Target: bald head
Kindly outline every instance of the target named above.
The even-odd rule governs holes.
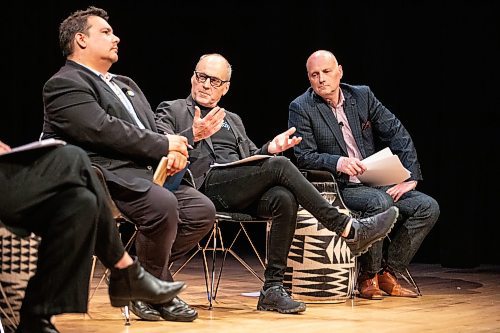
[[[201,56],[196,66],[195,72],[191,78],[191,94],[196,103],[202,106],[212,108],[216,106],[220,100],[229,90],[231,75],[231,66],[227,60],[220,54],[213,53]],[[200,80],[201,75],[205,79]],[[215,81],[216,85],[212,85]]]
[[[310,55],[306,63],[307,74],[311,85],[316,94],[323,98],[330,104],[336,105],[339,100],[340,92],[340,80],[343,75],[342,66],[340,66],[332,52],[324,50],[319,50]]]
[[[310,55],[306,63],[306,68],[309,74],[309,68],[314,65],[314,64],[319,62],[324,63],[329,63],[335,66],[339,65],[338,64],[337,60],[333,53],[329,51],[325,50],[319,50],[314,52],[314,53]]]
[[[230,80],[232,72],[231,66],[227,60],[221,55],[217,53],[213,53],[211,54],[206,54],[201,56],[196,66],[196,70],[198,71],[200,67],[205,67],[216,68],[223,72],[223,77],[219,77],[226,81]]]

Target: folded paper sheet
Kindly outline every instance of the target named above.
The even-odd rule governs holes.
[[[215,163],[210,166],[214,168],[219,167],[225,167],[230,166],[247,163],[258,160],[272,157],[274,155],[253,155],[251,156],[250,156],[240,160],[232,162],[220,164],[221,163]]]
[[[0,153],[0,155],[7,155],[35,149],[43,148],[47,147],[65,145],[66,143],[67,142],[61,140],[50,138],[52,139],[47,139],[36,141],[20,146],[11,149],[11,151],[3,153]]]
[[[397,184],[404,181],[409,178],[411,174],[402,164],[398,156],[393,154],[389,148],[386,148],[362,160],[367,169],[362,175],[358,175],[357,178],[363,183],[375,186],[380,186]]]

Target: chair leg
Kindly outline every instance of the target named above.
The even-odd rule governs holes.
[[[209,268],[206,251],[210,251],[209,245],[216,232],[215,230],[217,221],[215,223],[211,233],[205,244],[201,249],[202,253],[203,265],[205,282],[206,288],[207,300],[210,304],[211,297],[210,290],[210,275]]]
[[[267,268],[266,267],[266,266],[255,246],[250,237],[246,229],[242,223],[240,221],[241,231],[242,229],[248,241],[257,257],[263,269]],[[267,252],[265,260],[267,261]],[[267,234],[266,232],[266,237],[267,239]],[[267,245],[266,247],[266,252],[267,250]],[[268,240],[266,239],[266,243]]]
[[[408,268],[406,268],[405,271],[406,275],[403,273],[398,274],[410,285],[414,288],[418,295],[418,296],[422,296],[422,294],[418,286],[412,276]],[[387,234],[386,238],[390,243],[391,241],[391,240],[389,236]]]
[[[95,267],[97,262],[97,256],[93,255],[92,258],[92,262],[91,271],[89,279],[89,288],[90,288],[95,271]],[[89,296],[88,301],[90,301],[93,296],[95,292],[95,289],[94,292]]]
[[[94,289],[90,297],[89,296],[89,301],[90,301],[102,283],[106,278],[108,273],[109,273],[109,269],[107,268],[106,268],[103,274],[103,275],[99,281],[97,285]]]
[[[218,223],[213,230],[213,245],[212,260],[212,264],[210,278],[210,283],[209,304],[210,311],[213,307],[213,300],[215,299],[214,295],[215,279],[216,259],[217,243],[217,238],[220,231],[219,228]]]
[[[125,321],[125,326],[129,326],[131,325],[130,320],[130,315],[129,308],[128,306],[124,306],[122,309],[122,314],[124,315]]]
[[[175,277],[177,273],[178,273],[194,258],[198,252],[202,251],[202,247],[198,242],[197,248],[189,257],[185,262],[173,272],[172,273],[172,277]]]
[[[1,316],[0,319],[0,333],[4,333],[4,330],[3,325],[1,321]]]
[[[350,274],[353,274],[352,278],[351,283],[348,288],[349,297],[351,301],[351,306],[354,305],[354,300],[357,293],[357,282],[359,274],[360,266],[359,268],[358,257],[354,257],[354,267],[350,272]]]
[[[19,324],[19,318],[16,316],[14,311],[11,305],[3,288],[1,282],[0,284],[0,291],[3,298],[7,306],[9,313],[10,311],[10,316],[8,316],[6,312],[1,308],[0,307],[0,311],[2,314],[3,318],[4,318],[9,321],[10,325],[14,328],[16,329]],[[1,325],[1,321],[0,319],[0,323]]]
[[[410,285],[414,288],[418,295],[418,296],[422,296],[422,294],[420,290],[418,285],[413,278],[408,268],[406,268],[405,271],[406,274],[401,274],[401,277]]]
[[[266,266],[264,262],[265,259],[267,262],[267,253],[266,254],[266,258],[263,260],[261,256],[257,250],[248,233],[242,222],[240,222],[240,228],[233,239],[231,243],[225,250],[225,255],[223,260],[225,261],[227,253],[228,252],[246,269],[253,275],[262,282],[264,282],[263,278],[259,276],[255,270],[243,259],[232,249],[234,245],[238,239],[242,230],[244,234],[254,253],[258,259],[261,266],[264,270]],[[267,251],[267,245],[265,250]]]

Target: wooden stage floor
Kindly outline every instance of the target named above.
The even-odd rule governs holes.
[[[106,284],[98,289],[89,306],[89,315],[69,314],[57,316],[56,325],[62,333],[97,333],[122,332],[139,333],[170,332],[174,333],[193,332],[219,333],[224,332],[238,333],[243,332],[261,333],[294,332],[399,332],[500,332],[500,266],[489,266],[483,265],[474,269],[456,269],[444,268],[439,265],[419,264],[412,264],[410,269],[423,294],[421,298],[413,299],[395,298],[388,297],[379,301],[371,301],[357,298],[336,304],[308,304],[305,313],[297,315],[285,315],[274,312],[256,311],[257,297],[242,296],[241,294],[257,292],[262,284],[231,257],[227,260],[218,295],[218,301],[212,310],[208,310],[201,260],[197,258],[178,274],[176,279],[186,281],[189,287],[180,295],[184,300],[196,307],[199,312],[199,318],[192,323],[160,322],[149,322],[140,320],[131,313],[131,326],[125,326],[120,309],[110,307]],[[92,286],[96,285],[98,279],[94,279]]]

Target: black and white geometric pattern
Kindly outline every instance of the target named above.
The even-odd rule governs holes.
[[[35,273],[36,269],[39,238],[33,234],[29,237],[21,238],[13,234],[2,226],[0,229],[0,312],[5,330],[9,333],[9,329],[13,331],[13,327],[17,325],[19,321],[19,312],[23,299],[28,280]]]
[[[298,213],[297,227],[288,257],[284,283],[286,287],[290,288],[294,296],[301,300],[311,302],[343,302],[351,296],[353,288],[355,269],[355,260],[344,240],[335,233],[327,229],[308,212],[301,208]]]

